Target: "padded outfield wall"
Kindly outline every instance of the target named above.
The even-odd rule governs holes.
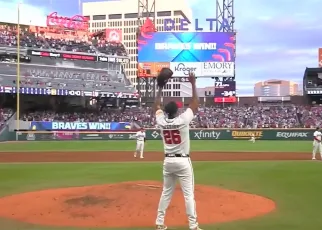
[[[244,140],[248,139],[253,135],[259,140],[312,140],[314,129],[190,129],[190,136],[191,140]],[[8,128],[5,128],[0,135],[0,141],[45,141],[88,140],[130,140],[135,139],[135,132],[130,130],[121,132],[115,131],[38,131],[10,132]],[[161,140],[161,134],[159,130],[155,129],[146,129],[147,140]]]

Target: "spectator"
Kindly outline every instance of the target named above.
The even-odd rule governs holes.
[[[0,129],[4,128],[3,127],[3,126],[13,114],[13,110],[12,109],[4,108],[0,108]]]

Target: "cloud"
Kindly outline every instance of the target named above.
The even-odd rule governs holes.
[[[260,81],[275,78],[286,80],[293,80],[299,83],[302,81],[304,71],[306,67],[316,67],[318,63],[317,55],[319,46],[322,46],[321,38],[322,24],[322,14],[320,14],[320,1],[316,0],[299,1],[295,2],[291,0],[273,0],[269,1],[263,0],[244,0],[242,1],[236,1],[234,10],[236,19],[235,28],[237,30],[236,69],[236,74],[237,88],[244,94],[253,94],[253,83]],[[209,1],[203,0],[196,1],[190,0],[192,6],[198,8],[193,10],[195,17],[201,19],[215,17],[216,8],[214,3],[208,4]],[[292,11],[288,11],[291,5]],[[205,80],[201,84],[207,84]]]
[[[16,1],[18,0],[12,1],[0,0],[1,9],[0,20],[0,21],[5,22],[14,23],[18,23],[18,2],[22,3],[19,8],[20,8],[20,24],[30,25],[28,24],[30,24],[42,26],[46,25],[46,8],[33,5],[25,3],[22,1]]]
[[[23,3],[20,5],[20,23],[29,25],[30,24],[44,26],[46,23],[46,8],[44,7],[40,7],[36,5],[27,4],[22,1],[18,1],[16,0],[12,1],[4,0],[0,0],[1,10],[0,17],[0,21],[5,22],[14,23],[18,23],[18,2],[19,2]]]

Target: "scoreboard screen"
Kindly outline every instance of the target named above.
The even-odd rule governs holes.
[[[214,97],[214,102],[219,103],[227,102],[228,103],[232,103],[236,102],[236,82],[234,81],[215,81],[215,85],[214,90],[215,88]]]

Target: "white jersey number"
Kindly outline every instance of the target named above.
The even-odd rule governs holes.
[[[165,143],[169,145],[176,144],[181,144],[182,140],[181,141],[180,131],[178,130],[163,130],[163,134]]]

